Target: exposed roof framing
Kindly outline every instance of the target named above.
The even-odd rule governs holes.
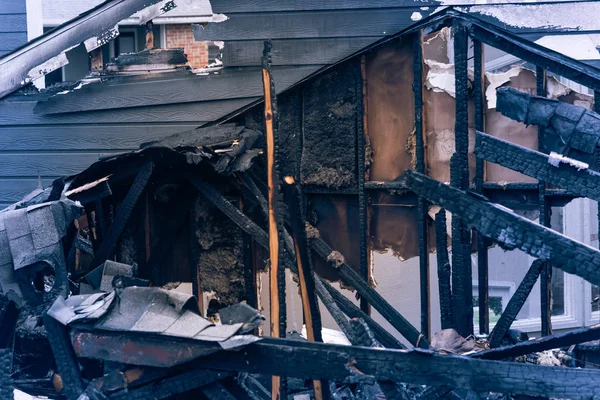
[[[143,9],[158,3],[164,0],[109,0],[59,27],[46,34],[23,45],[0,59],[0,67],[2,71],[0,78],[0,98],[7,95],[30,82],[29,76],[30,71],[62,53],[92,37],[99,36],[114,28],[118,22]]]

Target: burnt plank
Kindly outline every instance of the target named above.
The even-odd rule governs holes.
[[[167,377],[158,382],[151,383],[138,388],[125,389],[111,394],[109,399],[116,400],[132,400],[159,399],[168,398],[215,382],[230,375],[226,372],[209,371],[205,370],[192,369],[173,376]]]
[[[94,268],[105,262],[112,254],[116,244],[129,218],[134,207],[145,188],[152,174],[154,166],[153,161],[147,161],[139,171],[122,203],[114,220],[108,229],[108,231],[102,242],[91,263],[90,268]]]
[[[451,185],[459,189],[466,190],[469,186],[468,147],[468,124],[469,120],[468,113],[468,39],[467,29],[460,20],[454,20],[452,30],[454,37],[454,49],[456,100],[455,137],[455,151],[451,158],[450,168],[451,172]],[[467,337],[473,333],[472,280],[472,266],[470,254],[471,248],[471,234],[462,218],[452,218],[452,300],[454,327],[463,337]]]
[[[540,260],[535,260],[529,269],[505,308],[499,320],[490,334],[489,338],[490,346],[493,348],[498,347],[504,338],[526,301],[541,272],[544,268],[545,263]]]
[[[372,37],[377,38],[393,34],[413,24],[411,17],[412,12],[419,12],[425,17],[432,13],[435,9],[423,10],[417,7],[392,9],[365,9],[358,12],[354,10],[325,10],[315,13],[281,13],[275,17],[270,13],[266,12],[250,13],[238,13],[228,20],[217,24],[209,24],[205,27],[193,24],[195,40],[219,40],[223,41],[238,40],[257,40],[263,38],[279,39],[335,37]]]
[[[353,267],[348,264],[340,254],[335,252],[321,237],[313,237],[311,240],[311,246],[319,256],[331,263],[339,272],[344,281],[351,286],[356,289],[361,298],[365,298],[371,305],[376,310],[415,347],[429,348],[429,341],[413,326],[393,307],[380,295],[357,273]]]
[[[352,38],[340,37],[342,38],[324,38],[277,40],[273,40],[272,60],[273,66],[292,65],[332,64],[358,51],[377,40],[377,38],[370,37],[360,38],[362,37]],[[227,67],[248,66],[260,66],[260,56],[262,49],[262,40],[240,41],[228,41],[223,49],[223,62]]]
[[[541,366],[529,364],[476,359],[462,356],[442,355],[430,351],[418,350],[411,351],[326,344],[285,339],[264,338],[245,347],[243,351],[222,351],[212,355],[201,357],[190,363],[190,367],[236,372],[258,373],[267,375],[282,374],[303,379],[328,379],[341,382],[356,374],[348,366],[349,362],[364,375],[369,375],[382,382],[403,382],[430,385],[447,385],[459,389],[473,389],[483,392],[489,391],[547,397],[578,399],[588,399],[600,395],[600,387],[596,384],[600,379],[600,371],[592,369],[577,369]],[[96,358],[115,354],[133,361],[144,357],[138,353],[137,343],[148,339],[128,333],[95,332],[91,333],[75,330],[72,334],[72,341],[81,342],[80,336],[93,337],[102,341],[103,346],[76,346],[78,356]],[[173,341],[163,338],[152,341],[158,352],[168,349]],[[188,348],[205,348],[205,344],[192,339],[180,339]],[[122,347],[123,340],[131,345]]]
[[[34,112],[45,114],[78,112],[85,111],[115,109],[126,107],[134,107],[196,102],[202,101],[245,98],[261,96],[263,91],[261,73],[260,69],[256,68],[224,70],[219,73],[200,76],[190,73],[172,73],[173,77],[153,80],[125,79],[115,79],[111,84],[105,83],[96,83],[85,85],[79,89],[63,95],[52,97],[36,106]],[[302,66],[300,67],[273,67],[273,75],[278,93],[305,77],[318,70],[321,66]]]
[[[562,161],[557,167],[550,163],[550,157],[540,152],[523,147],[481,132],[476,132],[476,153],[477,157],[506,167],[550,184],[558,186],[572,193],[595,200],[600,202],[600,173],[589,169],[580,169]]]
[[[446,211],[441,209],[436,215],[435,220],[436,248],[438,279],[441,326],[442,329],[452,328],[454,324],[452,302],[451,279],[451,267],[448,255],[447,232],[447,226]]]
[[[51,114],[47,115],[33,113],[36,101],[6,101],[0,102],[0,125],[54,125],[112,123],[117,124],[140,123],[188,123],[192,122],[200,126],[207,121],[211,121],[223,115],[236,110],[258,99],[257,97],[217,101],[191,102],[192,103],[152,106],[134,107],[130,108],[55,115]],[[9,96],[8,100],[13,99]]]
[[[525,40],[499,29],[494,28],[490,25],[486,25],[485,27],[474,24],[469,24],[469,33],[471,37],[496,48],[506,52],[521,59],[542,67],[559,75],[595,90],[600,90],[600,72],[595,68],[530,41]]]
[[[329,293],[342,312],[350,318],[360,318],[364,320],[372,331],[378,341],[386,348],[399,349],[403,349],[407,348],[392,335],[369,316],[365,313],[342,294],[325,281],[321,280],[323,286]]]
[[[445,208],[454,215],[460,218],[470,227],[499,243],[505,249],[510,250],[518,248],[532,256],[548,262],[554,266],[568,273],[575,274],[596,285],[600,284],[600,251],[591,247],[566,237],[548,228],[539,225],[502,207],[479,198],[418,173],[411,171],[406,171],[405,178],[407,186],[416,193],[425,197],[430,201]]]
[[[568,332],[546,336],[531,340],[520,342],[514,345],[487,350],[472,354],[471,357],[475,358],[495,360],[517,357],[524,355],[547,350],[570,346],[576,344],[600,339],[600,325],[594,325],[594,326],[576,329]]]
[[[64,385],[63,393],[68,400],[77,400],[85,389],[83,380],[80,368],[76,358],[74,350],[71,344],[67,327],[45,313],[43,318],[43,322],[58,371]]]

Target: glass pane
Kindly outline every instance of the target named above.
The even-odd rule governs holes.
[[[505,251],[496,246],[488,250],[488,266],[489,292],[490,304],[489,317],[491,326],[497,322],[502,312],[506,307],[510,299],[520,284],[534,259],[527,254],[519,250]],[[553,268],[551,281],[552,299],[552,316],[565,315],[565,274],[561,269]],[[541,318],[540,285],[538,280],[518,315],[516,321]],[[474,300],[474,321],[477,328],[479,321],[477,295],[477,258],[475,253],[472,258],[474,286],[473,292]],[[563,234],[563,207],[552,208],[551,226],[555,230]]]

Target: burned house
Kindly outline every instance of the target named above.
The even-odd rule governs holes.
[[[138,150],[105,155],[92,165],[53,181],[46,189],[38,189],[0,213],[2,261],[1,357],[5,360],[1,392],[9,399],[14,388],[71,399],[158,398],[200,394],[207,398],[421,398],[517,396],[581,399],[599,396],[597,368],[572,368],[580,343],[586,352],[599,338],[597,325],[553,334],[550,281],[553,268],[600,285],[600,251],[551,229],[551,209],[577,198],[600,199],[596,169],[599,120],[591,100],[558,80],[559,75],[594,91],[600,90],[600,71],[489,24],[486,20],[450,7],[336,62],[303,75],[292,68],[277,77],[274,63],[277,41],[264,43],[260,69],[247,71],[248,84],[260,88],[261,96],[224,112],[201,127],[154,133]],[[228,78],[194,75],[175,69],[155,76],[107,76],[94,83],[36,95],[35,110],[61,118],[78,118],[120,91],[112,100],[121,102],[129,85],[145,85],[158,95],[189,96],[204,80]],[[418,259],[420,297],[411,306],[419,311],[419,323],[412,322],[377,289],[374,279],[374,251],[388,251],[401,259]],[[533,258],[533,263],[518,265],[524,277],[493,323],[489,320],[488,253],[494,249],[519,250]],[[532,341],[510,328],[538,280],[541,284],[540,337]],[[519,57],[525,64],[494,74],[484,72],[483,44]],[[347,341],[346,345],[323,343],[325,317],[330,316]],[[133,99],[106,108],[126,119],[130,107],[148,107],[146,98]],[[560,348],[564,365],[540,365],[544,351]],[[305,327],[305,340],[291,330],[295,300]],[[477,258],[478,324],[473,323],[473,258]],[[432,315],[432,292],[436,293],[440,317]],[[159,118],[162,105],[148,111],[148,118]],[[188,92],[172,92],[174,85],[189,86]],[[101,111],[98,118],[115,118]],[[432,329],[434,319],[443,330]]]

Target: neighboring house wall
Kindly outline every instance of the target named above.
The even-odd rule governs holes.
[[[27,34],[26,0],[0,0],[0,56],[9,52],[19,46],[27,42],[28,39]]]
[[[165,25],[166,45],[167,48],[184,48],[190,66],[195,69],[205,67],[208,63],[208,46],[207,42],[195,41],[191,24],[179,24],[177,25]]]

